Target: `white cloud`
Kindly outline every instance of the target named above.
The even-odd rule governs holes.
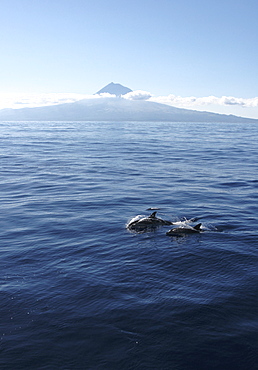
[[[195,107],[199,106],[220,105],[220,106],[235,105],[245,107],[258,107],[258,97],[252,98],[247,99],[228,96],[217,97],[213,96],[203,97],[183,97],[170,94],[170,95],[166,96],[152,97],[148,100],[152,101],[157,102],[164,104],[173,105],[184,107]]]
[[[32,107],[47,106],[60,104],[67,103],[72,103],[79,100],[86,99],[95,99],[109,97],[114,97],[116,96],[108,93],[96,94],[92,95],[71,93],[54,93],[32,94],[13,94],[9,93],[9,94],[0,93],[0,109],[8,108],[19,109],[17,108]]]
[[[93,97],[98,98],[116,98],[116,95],[115,94],[105,93],[101,93],[99,94],[93,95]]]
[[[221,104],[224,105],[239,105],[245,107],[258,107],[258,97],[247,99],[241,98],[229,97],[223,96],[221,99]]]
[[[151,98],[152,96],[152,94],[148,92],[140,90],[136,90],[131,92],[130,92],[122,96],[124,99],[133,100],[147,100]]]
[[[154,96],[149,92],[140,90],[136,90],[122,96],[122,98],[130,100],[144,100],[156,102],[173,106],[180,108],[192,109],[202,111],[202,110],[218,113],[233,114],[255,118],[258,118],[258,97],[250,98],[248,99],[229,96],[215,97],[217,96],[197,97],[191,96],[187,97],[183,97],[172,94],[165,96]],[[79,100],[86,99],[113,98],[117,96],[107,93],[90,95],[86,94],[66,93],[25,94],[8,94],[0,93],[0,109],[9,108],[15,108],[13,109],[28,107],[32,107],[47,106],[65,103],[71,103]]]

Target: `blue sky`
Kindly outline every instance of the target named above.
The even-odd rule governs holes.
[[[257,71],[258,59],[258,0],[177,0],[126,0],[2,0],[0,13],[1,73],[0,98],[7,94],[48,94],[93,94],[111,81],[120,83],[134,90],[143,90],[151,93],[154,99],[169,103],[186,108],[216,111],[258,118],[258,75]],[[215,97],[211,103],[207,104],[207,97]],[[220,100],[223,96],[230,99]]]

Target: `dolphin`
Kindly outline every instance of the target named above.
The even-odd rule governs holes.
[[[166,233],[166,235],[173,236],[181,236],[185,234],[190,234],[199,233],[203,231],[201,228],[202,224],[200,223],[192,227],[188,226],[189,227],[183,227],[173,228]]]
[[[128,223],[127,228],[127,229],[131,230],[140,231],[144,231],[144,230],[156,228],[156,227],[164,225],[172,225],[174,224],[170,221],[167,221],[157,217],[156,216],[157,210],[150,215],[151,216],[140,218],[134,218]]]

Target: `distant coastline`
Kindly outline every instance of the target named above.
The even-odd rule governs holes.
[[[27,107],[16,109],[10,108],[0,110],[0,121],[110,121],[117,122],[132,121],[141,122],[145,121],[158,122],[230,122],[234,123],[241,122],[253,122],[258,123],[258,119],[247,118],[234,115],[230,115],[192,110],[174,107],[170,105],[150,101],[143,99],[132,99],[123,97],[134,92],[133,90],[120,84],[111,82],[96,93],[96,98],[85,99],[76,101],[71,103],[66,103],[28,108]]]
[[[129,100],[118,97],[114,98],[106,98],[88,99],[77,101],[73,103],[68,103],[56,105],[30,108],[10,109],[4,109],[0,110],[0,121],[115,121],[144,121],[185,122],[251,122],[258,123],[257,119],[246,118],[237,116],[197,111],[173,107],[163,104],[147,101]]]

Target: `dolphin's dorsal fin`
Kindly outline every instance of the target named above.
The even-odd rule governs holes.
[[[156,215],[157,211],[153,212],[149,217],[150,218],[156,218]]]
[[[201,229],[202,223],[200,223],[198,224],[192,228],[196,229],[194,230],[200,231]]]

